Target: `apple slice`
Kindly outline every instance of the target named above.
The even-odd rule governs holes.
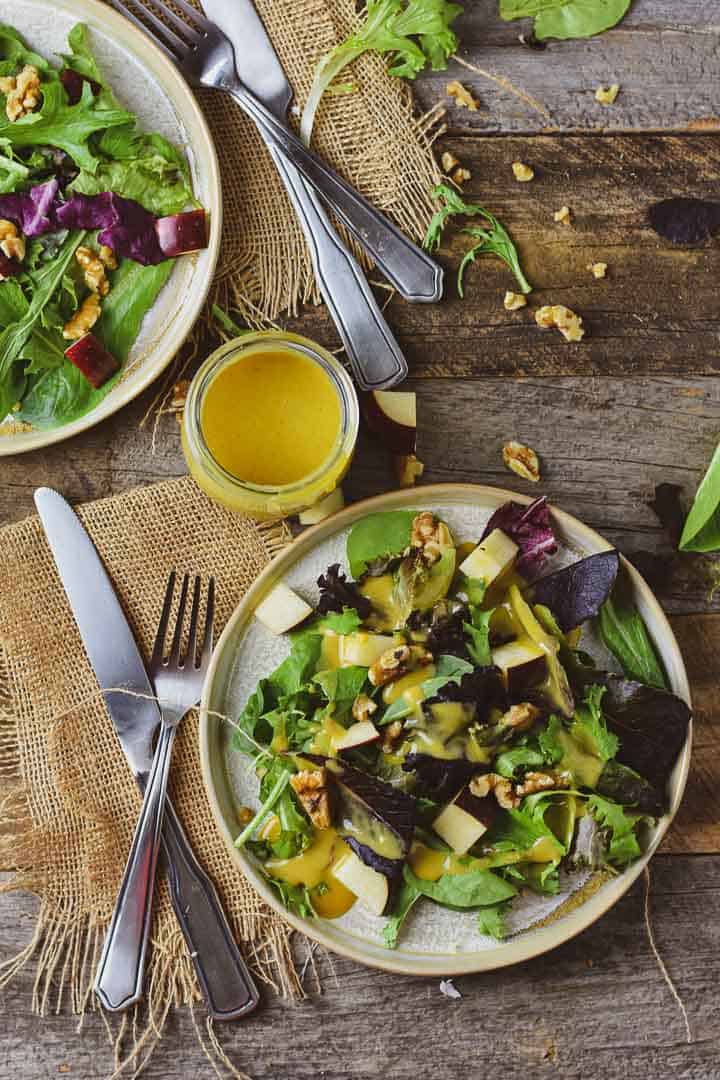
[[[89,332],[68,347],[64,354],[71,363],[78,368],[92,386],[96,389],[102,387],[107,380],[118,371],[120,364],[93,333]]]
[[[353,666],[370,667],[383,653],[397,644],[396,639],[390,636],[374,634],[363,631],[358,631],[351,634],[341,636],[339,644],[340,667]]]
[[[337,487],[328,495],[317,503],[303,511],[299,515],[299,524],[306,526],[314,525],[322,521],[345,506],[345,501],[342,489],[341,487]]]
[[[348,851],[332,867],[332,875],[349,889],[371,913],[378,916],[382,915],[387,905],[389,896],[389,883],[387,877],[368,866],[352,851]]]
[[[207,248],[207,225],[205,209],[198,209],[168,216],[157,219],[155,226],[159,246],[165,256],[172,257]]]
[[[492,650],[492,660],[494,665],[500,669],[506,686],[511,695],[522,693],[543,681],[547,673],[547,659],[545,651],[528,637],[517,639]]]
[[[261,623],[267,627],[272,633],[279,636],[286,632],[308,617],[313,611],[309,604],[283,582],[275,586],[255,610],[255,615]]]
[[[485,834],[496,816],[498,805],[493,797],[477,798],[466,785],[452,802],[447,805],[433,822],[433,830],[459,855],[463,855]]]
[[[342,737],[333,740],[333,746],[338,751],[348,750],[375,742],[380,738],[380,733],[372,722],[368,721],[360,721],[350,726]]]
[[[369,428],[376,433],[392,452],[399,455],[414,455],[416,447],[416,396],[414,392],[377,390],[364,395],[362,399],[363,412]]]
[[[470,578],[484,580],[486,587],[503,574],[513,563],[519,550],[518,545],[503,532],[499,529],[495,529],[470,553],[460,566],[461,573]]]

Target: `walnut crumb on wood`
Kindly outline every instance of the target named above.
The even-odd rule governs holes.
[[[599,86],[595,92],[595,100],[599,103],[605,106],[613,105],[620,91],[620,85],[616,83],[607,87]]]
[[[459,159],[450,151],[446,151],[442,153],[441,160],[441,167],[446,174],[450,174],[454,168],[460,165]]]
[[[527,304],[527,299],[525,295],[511,291],[506,291],[504,298],[504,308],[509,311],[514,311],[526,306]]]
[[[478,111],[479,106],[477,101],[467,89],[457,80],[453,80],[446,85],[446,94],[455,100],[456,104],[460,107],[466,108],[470,111]]]
[[[563,205],[558,211],[554,212],[554,222],[569,225],[572,223],[572,214],[570,209],[567,205]]]
[[[542,328],[557,328],[567,342],[579,342],[584,336],[585,332],[582,326],[582,318],[563,305],[545,305],[537,310],[535,314],[536,324]]]
[[[472,174],[469,170],[461,166],[458,166],[452,171],[451,178],[456,184],[461,185],[470,179]]]
[[[596,262],[587,265],[587,269],[592,273],[594,278],[598,279],[602,279],[606,277],[608,266],[608,264],[604,262]]]
[[[514,176],[517,181],[522,183],[532,181],[534,178],[534,169],[521,161],[516,161],[512,163],[512,169]]]
[[[540,481],[540,469],[538,456],[531,448],[516,441],[510,441],[503,446],[502,452],[505,465],[519,476],[534,483]]]

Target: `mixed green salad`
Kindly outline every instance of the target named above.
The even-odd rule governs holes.
[[[354,524],[347,537],[348,574],[335,563],[318,579],[319,597],[314,607],[282,583],[256,608],[256,617],[275,634],[288,633],[290,652],[278,668],[259,682],[237,721],[233,747],[253,759],[260,782],[260,809],[240,809],[242,828],[236,842],[250,853],[288,908],[304,916],[339,917],[357,901],[386,920],[383,931],[386,946],[395,947],[403,920],[418,900],[476,912],[479,933],[503,937],[509,908],[523,889],[550,895],[561,890],[561,876],[595,869],[614,874],[640,856],[646,827],[666,812],[668,779],[688,734],[688,705],[667,689],[664,669],[630,594],[616,551],[601,552],[544,575],[544,565],[557,548],[548,506],[542,498],[527,506],[509,502],[494,512],[478,542],[457,543],[447,524],[428,511],[400,510],[370,515]],[[601,670],[583,649],[583,628],[591,625],[616,659],[618,671]]]
[[[0,25],[0,424],[6,417],[37,428],[53,428],[75,420],[96,406],[118,380],[143,320],[169,276],[175,256],[207,246],[205,214],[194,198],[188,166],[183,154],[163,136],[142,131],[135,116],[123,108],[108,85],[91,52],[87,27],[78,23],[68,35],[68,50],[56,66],[29,48],[14,28]]]

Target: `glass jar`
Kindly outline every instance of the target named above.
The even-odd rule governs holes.
[[[206,359],[192,381],[184,408],[182,430],[183,449],[190,472],[203,491],[214,500],[257,519],[267,519],[294,514],[317,503],[337,487],[351,463],[358,432],[359,412],[357,396],[350,377],[340,363],[326,350],[302,336],[278,331],[250,332],[225,344]],[[336,392],[340,409],[340,423],[337,437],[325,461],[309,475],[286,485],[255,484],[234,475],[219,463],[209,449],[202,428],[203,407],[209,387],[221,371],[245,356],[271,351],[274,347],[300,354],[321,368]],[[238,409],[237,425],[242,425],[242,410]],[[272,444],[269,440],[267,450],[272,455]],[[312,430],[306,436],[312,439]]]

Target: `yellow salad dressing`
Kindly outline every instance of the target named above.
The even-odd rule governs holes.
[[[299,855],[285,860],[270,859],[266,862],[265,869],[273,877],[293,885],[304,885],[311,889],[323,884],[324,888],[313,895],[312,902],[318,915],[325,918],[341,917],[354,903],[357,897],[333,876],[332,870],[341,855],[350,850],[332,827],[318,831],[307,849]]]

